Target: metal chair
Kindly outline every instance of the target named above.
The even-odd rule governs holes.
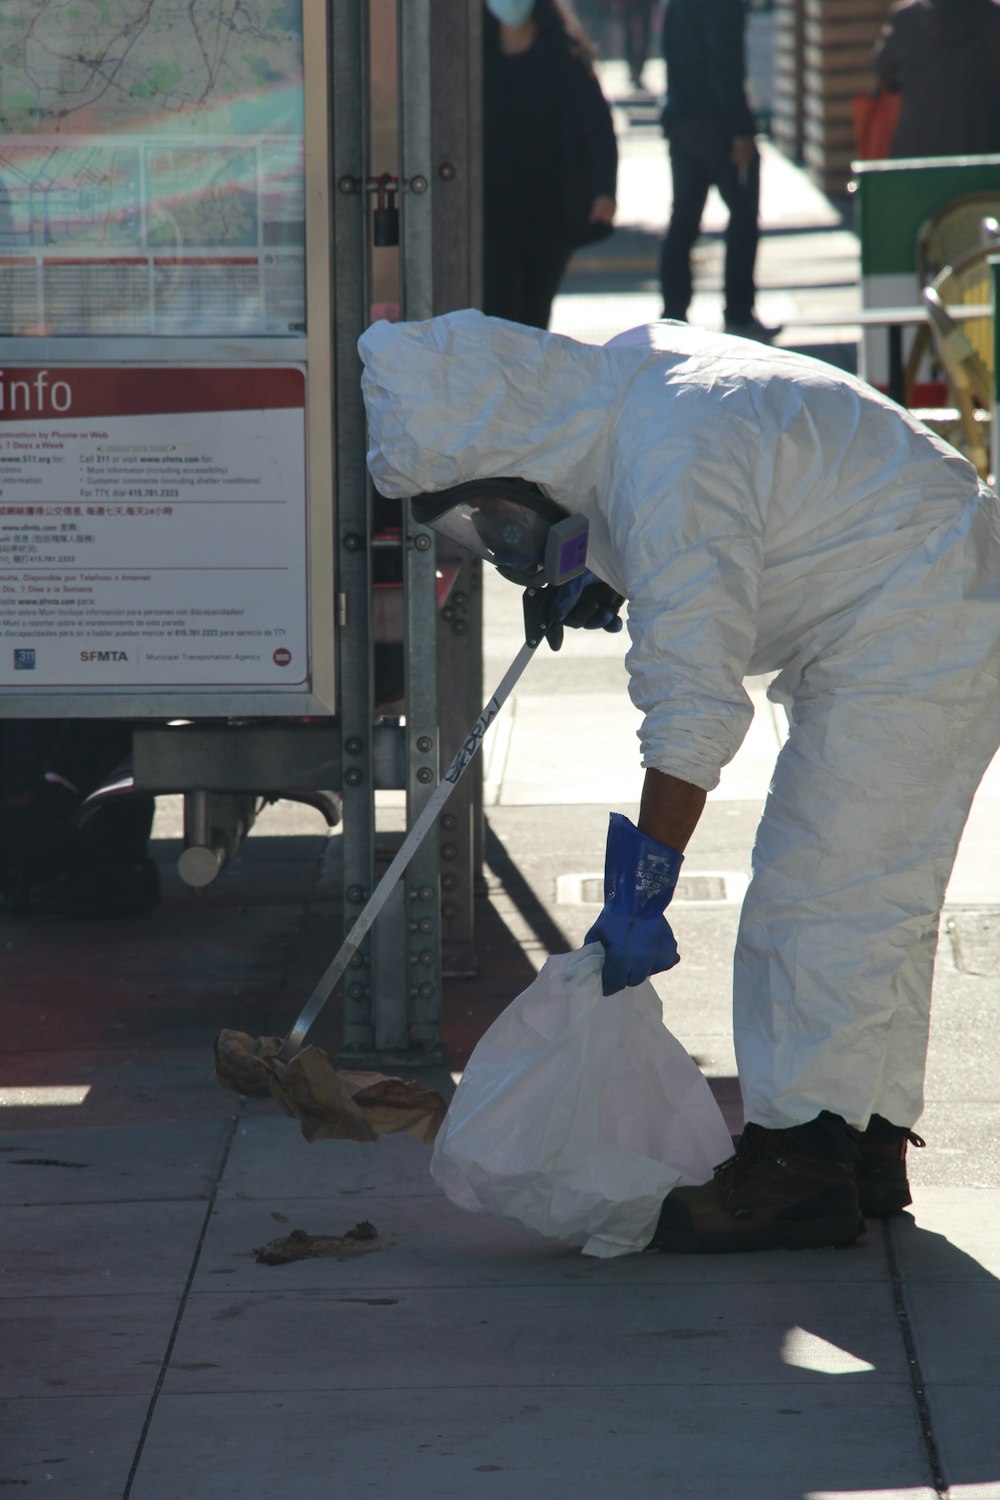
[[[984,245],[984,221],[1000,219],[1000,191],[993,189],[964,195],[948,202],[926,221],[918,231],[915,250],[916,269],[919,287],[929,284],[947,267],[952,266]]]
[[[992,320],[962,323],[948,312],[940,290],[932,286],[924,289],[923,298],[936,354],[946,378],[950,396],[958,410],[961,440],[953,442],[975,465],[982,478],[989,479],[989,450],[988,435],[993,386],[992,361]],[[990,353],[988,364],[972,340],[981,341],[987,328]]]
[[[988,258],[1000,251],[1000,224],[994,219],[985,222],[989,227],[989,237],[983,247],[946,268],[931,284],[948,307],[957,308],[966,305],[982,306],[992,301],[992,283]],[[994,364],[994,345],[992,320],[984,318],[968,320],[963,324],[960,316],[956,319],[962,325],[969,342],[991,375]]]
[[[986,256],[1000,250],[1000,192],[993,190],[965,195],[952,201],[925,222],[918,234],[915,254],[918,283],[922,295],[925,287],[934,287],[947,306],[959,302],[989,302],[991,294]],[[918,371],[931,346],[932,330],[930,323],[918,329],[910,349],[904,377],[904,403],[911,408]],[[972,337],[974,349],[992,366],[992,327],[986,322],[980,324]]]

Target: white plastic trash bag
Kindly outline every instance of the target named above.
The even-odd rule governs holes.
[[[606,998],[601,991],[602,946],[595,942],[573,952],[549,958],[534,982],[495,1021],[473,1052],[437,1137],[430,1172],[452,1202],[465,1209],[507,1216],[542,1234],[582,1245],[584,1254],[607,1257],[643,1250],[652,1236],[664,1198],[674,1186],[708,1181],[714,1166],[732,1153],[732,1139],[701,1071],[663,1024],[660,1000],[649,981]]]

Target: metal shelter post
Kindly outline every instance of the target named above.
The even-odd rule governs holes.
[[[401,201],[401,312],[404,319],[415,320],[431,317],[434,307],[432,250],[434,194],[431,155],[431,0],[408,0],[399,6],[399,146]],[[414,523],[407,505],[403,525],[407,825],[412,827],[438,782],[440,757],[437,705],[437,566],[433,532]],[[408,1041],[412,1047],[437,1047],[440,1043],[441,991],[440,909],[437,843],[428,837],[413,858],[405,883],[404,904]]]
[[[462,0],[371,0],[362,10],[369,31],[366,49],[355,5],[334,5],[335,277],[339,391],[338,422],[341,608],[349,622],[340,639],[344,769],[344,861],[345,930],[367,897],[374,879],[378,787],[405,787],[407,825],[412,827],[437,783],[440,768],[482,706],[480,565],[436,554],[434,535],[401,508],[399,538],[402,586],[402,723],[371,692],[373,640],[356,620],[373,583],[372,556],[390,562],[391,538],[377,533],[370,493],[363,513],[360,496],[364,441],[346,455],[343,445],[361,408],[354,374],[356,336],[372,317],[398,301],[399,317],[414,320],[479,301],[479,16]],[[439,825],[439,836],[426,839],[346,977],[344,1052],[417,1063],[441,1055],[442,931],[465,967],[472,961],[474,873],[481,802],[481,767],[477,765]],[[398,209],[398,250],[386,216],[370,238],[375,209]],[[359,85],[365,97],[360,136],[355,95]],[[389,67],[395,65],[395,94],[390,98]]]
[[[482,133],[482,7],[450,2],[433,7],[431,42],[432,125],[435,177],[433,266],[435,314],[482,303],[481,137]],[[453,754],[483,702],[482,625],[482,563],[457,552],[449,553],[439,538],[437,555],[442,566],[453,565],[459,569],[440,615],[438,634],[438,714],[444,762]],[[475,973],[475,903],[483,862],[483,760],[477,757],[440,820],[442,964],[445,973]]]
[[[356,342],[369,317],[367,154],[367,7],[336,2],[331,9],[333,315],[335,384],[335,444],[337,487],[337,609],[342,760],[343,830],[342,890],[345,933],[369,896],[374,885],[374,698],[371,525],[364,413],[359,391],[360,365]],[[373,1048],[371,940],[355,956],[344,982],[343,1047],[367,1051]]]

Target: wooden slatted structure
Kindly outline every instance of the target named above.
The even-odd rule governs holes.
[[[774,20],[774,52],[773,103],[771,125],[772,138],[780,150],[793,161],[803,161],[804,137],[804,98],[803,75],[804,40],[804,0],[776,0]]]
[[[873,87],[872,51],[877,34],[889,10],[889,0],[776,0],[775,33],[775,91],[772,129],[775,142],[785,154],[804,164],[811,178],[827,194],[840,195],[846,191],[854,149],[852,102],[854,95]]]

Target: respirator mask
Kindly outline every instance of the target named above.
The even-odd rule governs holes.
[[[495,566],[505,578],[524,587],[558,586],[577,578],[586,568],[588,525],[585,516],[568,514],[563,507],[543,494],[537,485],[518,478],[494,478],[467,482],[435,493],[415,496],[410,501],[413,518]]]

